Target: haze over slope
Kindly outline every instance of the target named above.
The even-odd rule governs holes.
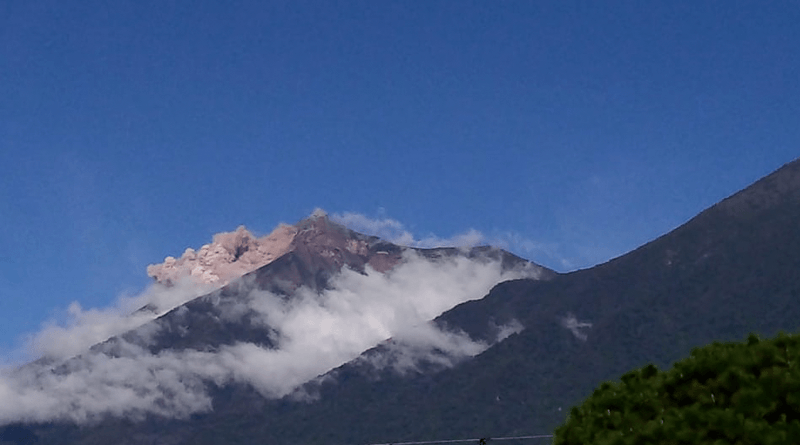
[[[561,275],[547,281],[516,280],[498,284],[485,298],[458,306],[437,318],[438,322],[461,329],[475,339],[486,338],[488,321],[517,320],[526,328],[466,363],[433,376],[386,376],[379,385],[354,362],[337,371],[347,379],[321,388],[321,403],[278,417],[262,428],[255,425],[256,419],[268,419],[279,410],[254,415],[252,427],[265,440],[287,437],[308,443],[325,443],[326,437],[353,442],[381,441],[385,437],[421,440],[432,437],[484,437],[488,435],[547,434],[564,419],[571,406],[591,394],[597,385],[651,361],[662,368],[688,355],[691,349],[715,341],[742,340],[751,332],[770,337],[780,330],[798,332],[800,283],[800,167],[798,159],[703,212],[679,228],[623,256],[593,268]],[[332,427],[307,433],[296,427],[291,436],[269,433],[272,426],[319,424],[326,422]],[[350,436],[331,426],[338,424],[365,424],[378,423],[382,426]],[[365,388],[381,389],[381,398],[364,397]]]
[[[391,352],[403,342],[393,338],[303,387],[313,400],[255,398],[246,386],[231,385],[219,394],[213,410],[187,421],[165,419],[139,423],[110,420],[91,428],[80,429],[64,426],[27,429],[47,443],[87,444],[110,438],[118,443],[143,444],[155,439],[168,444],[206,444],[243,442],[323,444],[330,443],[372,443],[393,440],[424,440],[443,437],[489,437],[503,435],[546,434],[562,421],[572,405],[587,397],[598,384],[651,361],[662,367],[687,355],[691,348],[716,340],[743,339],[750,331],[770,336],[780,329],[796,332],[800,315],[796,302],[800,294],[800,225],[800,161],[795,161],[733,196],[707,210],[679,228],[638,249],[603,265],[545,280],[511,280],[494,287],[485,298],[461,304],[437,317],[435,327],[460,332],[459,337],[474,344],[497,338],[498,326],[520,324],[513,334],[471,358],[455,362],[453,366],[439,366],[435,354],[424,357],[412,368],[392,367],[375,370],[375,353]],[[391,363],[396,356],[382,355]]]
[[[390,338],[402,343],[406,367],[434,353],[445,367],[477,354],[520,327],[514,323],[499,327],[498,336],[488,341],[474,341],[458,331],[444,330],[427,322],[459,303],[483,297],[498,281],[523,277],[550,277],[553,273],[494,248],[434,249],[405,248],[348,230],[318,211],[294,226],[280,226],[270,235],[258,240],[243,229],[216,236],[213,243],[148,270],[159,281],[146,294],[135,300],[141,309],[127,313],[79,312],[74,326],[49,328],[35,339],[45,358],[17,369],[4,371],[0,380],[0,422],[97,422],[109,415],[131,419],[143,419],[148,413],[174,419],[213,409],[213,389],[235,384],[251,387],[266,399],[290,395],[298,386],[357,357],[366,350]],[[227,285],[196,299],[199,292],[228,281]],[[241,278],[234,278],[236,271],[249,272]]]

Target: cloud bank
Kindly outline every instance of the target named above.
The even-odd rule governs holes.
[[[395,244],[412,247],[424,248],[445,247],[472,247],[487,243],[487,239],[479,231],[472,229],[449,238],[442,238],[435,235],[431,235],[418,239],[412,233],[405,229],[404,225],[398,221],[390,218],[374,219],[358,213],[346,212],[330,215],[331,219],[356,231],[376,236]]]
[[[521,332],[524,328],[517,320],[513,320],[504,326],[497,326],[497,334],[491,343],[484,341],[475,341],[463,332],[442,329],[431,323],[426,323],[399,333],[376,350],[361,356],[358,361],[366,364],[376,370],[382,370],[389,369],[396,373],[403,375],[414,372],[423,372],[427,369],[438,369],[451,367],[464,358],[477,356],[495,343],[503,340],[513,334]]]
[[[244,341],[210,350],[166,349],[154,354],[147,349],[148,343],[163,326],[156,316],[196,295],[196,286],[153,287],[147,294],[108,310],[84,310],[74,305],[68,326],[47,326],[30,344],[49,357],[63,358],[83,351],[82,355],[65,361],[44,361],[0,373],[0,424],[18,421],[53,421],[92,422],[109,415],[136,419],[148,414],[179,418],[214,408],[209,393],[210,385],[247,384],[269,399],[291,394],[299,386],[332,369],[358,357],[362,352],[390,338],[396,341],[391,364],[400,372],[414,369],[420,360],[434,360],[447,367],[460,357],[477,355],[489,346],[463,334],[439,329],[429,321],[459,303],[483,297],[499,281],[536,274],[535,267],[503,272],[498,262],[453,257],[428,260],[408,251],[402,263],[386,274],[367,268],[364,274],[345,269],[331,281],[330,289],[319,293],[302,287],[289,299],[242,284],[243,294],[219,307],[220,316],[231,322],[247,315],[271,332],[274,348]],[[140,335],[134,343],[115,338],[113,349],[86,351],[87,346],[138,325]],[[151,309],[124,316],[126,310],[146,301]],[[180,308],[176,314],[186,313],[188,309]]]
[[[479,245],[490,245],[501,248],[536,261],[544,261],[559,270],[571,270],[575,268],[575,264],[560,253],[562,247],[553,243],[544,243],[530,238],[518,232],[496,230],[487,235],[475,229],[470,229],[450,237],[440,237],[432,234],[421,238],[416,237],[400,222],[391,218],[371,218],[362,214],[353,212],[331,214],[330,218],[357,231],[376,236],[396,244],[422,248],[442,247],[446,246],[455,247],[473,247]]]
[[[73,302],[68,306],[65,321],[60,323],[52,320],[46,323],[39,332],[29,336],[25,341],[28,350],[26,355],[51,359],[65,359],[86,351],[93,345],[141,326],[194,298],[213,290],[215,286],[186,277],[168,287],[155,282],[139,295],[131,297],[121,297],[112,307],[97,309],[85,309],[77,302]]]

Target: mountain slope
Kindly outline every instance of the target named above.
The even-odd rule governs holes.
[[[286,401],[265,406],[260,412],[244,415],[237,423],[241,436],[280,443],[360,443],[443,438],[547,433],[563,420],[570,406],[587,397],[600,382],[615,378],[630,369],[651,362],[663,367],[687,355],[691,348],[717,340],[740,340],[751,331],[770,336],[779,330],[797,331],[800,309],[796,304],[800,292],[800,163],[796,161],[707,210],[674,231],[626,255],[591,269],[563,275],[548,281],[515,280],[498,285],[482,300],[465,303],[440,316],[439,322],[480,337],[487,335],[487,326],[517,318],[526,329],[456,367],[433,374],[408,374],[376,373],[358,361],[342,366],[321,384],[319,400],[308,405]],[[211,443],[231,436],[230,418],[211,416],[194,438],[200,443]]]
[[[32,429],[43,443],[151,443],[157,430],[160,443],[184,443],[196,428],[194,419],[254,412],[276,398],[291,394],[298,385],[347,361],[390,336],[425,335],[423,352],[443,343],[447,348],[443,357],[452,364],[484,350],[489,344],[473,343],[464,334],[450,334],[428,326],[427,321],[458,303],[483,296],[493,285],[507,277],[524,276],[551,278],[553,272],[491,247],[418,249],[398,246],[348,230],[320,213],[291,227],[293,238],[280,257],[211,293],[192,300],[139,327],[93,346],[88,352],[62,362],[52,359],[39,361],[14,372],[9,380],[0,380],[0,397],[19,397],[19,411],[11,418],[57,419],[57,423],[40,423]],[[0,439],[8,440],[19,424],[0,431]],[[214,413],[208,417],[202,413],[213,407]],[[82,427],[71,426],[70,421],[79,421]],[[7,410],[0,409],[0,417],[9,415]]]
[[[441,332],[466,332],[474,343],[496,340],[499,328],[517,323],[524,327],[474,357],[456,361],[453,366],[442,366],[436,348],[409,367],[394,367],[403,354],[404,338],[392,338],[302,387],[307,398],[298,400],[298,393],[278,399],[261,398],[247,385],[236,383],[216,387],[214,412],[197,414],[187,420],[172,420],[152,416],[141,422],[112,419],[90,427],[44,425],[13,434],[35,431],[42,443],[194,443],[362,443],[523,434],[548,434],[563,420],[570,406],[587,397],[600,382],[615,378],[630,369],[651,362],[663,367],[687,355],[691,348],[717,340],[739,340],[751,331],[770,336],[779,330],[796,331],[800,314],[800,223],[800,161],[795,161],[702,213],[675,230],[623,256],[593,268],[540,280],[516,279],[496,285],[484,299],[462,303],[435,319]],[[388,361],[376,361],[374,357],[389,357]]]
[[[451,370],[451,379],[475,383],[474,375],[491,375],[481,387],[487,393],[509,391],[523,402],[538,407],[512,429],[503,429],[502,423],[522,413],[519,409],[505,410],[478,396],[470,399],[479,417],[498,428],[482,434],[549,431],[564,418],[565,408],[588,396],[601,381],[615,378],[630,369],[652,362],[663,367],[687,355],[691,348],[717,340],[742,340],[750,331],[769,336],[780,330],[797,332],[800,316],[800,273],[800,161],[795,161],[702,213],[674,231],[626,255],[593,268],[560,276],[548,282],[521,280],[500,284],[484,299],[459,306],[440,318],[469,332],[468,326],[480,326],[476,314],[502,319],[513,313],[528,329],[489,350],[469,364],[477,369],[462,374],[460,369]],[[592,326],[580,329],[588,337],[584,342],[564,326],[571,312],[578,321],[592,322]],[[435,417],[455,406],[421,414]],[[431,401],[444,396],[449,391],[431,393]],[[471,427],[463,422],[450,432]]]

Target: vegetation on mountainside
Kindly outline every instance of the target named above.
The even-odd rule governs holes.
[[[598,445],[615,444],[775,444],[800,443],[800,336],[781,333],[776,338],[762,341],[752,333],[745,343],[714,343],[706,347],[694,349],[689,357],[675,364],[670,370],[663,372],[650,365],[623,375],[618,383],[604,382],[583,404],[572,409],[566,422],[555,431],[554,445],[588,444]]]
[[[186,419],[151,418],[141,423],[112,417],[90,427],[61,424],[19,426],[35,434],[38,443],[50,445],[148,444],[301,443],[309,445],[379,443],[463,437],[513,436],[546,434],[565,422],[570,407],[587,399],[600,384],[649,363],[668,370],[698,345],[741,339],[752,331],[769,338],[782,330],[794,332],[798,329],[800,289],[800,160],[694,218],[674,231],[630,253],[593,268],[562,275],[546,281],[515,280],[497,285],[486,298],[459,305],[438,318],[443,325],[467,332],[475,340],[491,341],[492,329],[515,320],[526,328],[460,365],[435,373],[381,374],[352,361],[324,379],[313,400],[265,400],[251,387],[238,384],[212,389],[215,410]],[[574,436],[599,437],[585,444],[603,443],[601,427],[573,416],[562,431],[562,443]],[[746,416],[745,404],[714,411],[741,424],[729,432],[771,423],[769,416]],[[719,376],[713,381],[698,379],[695,388],[687,383],[684,392],[695,395],[699,407],[721,403],[717,391],[713,401],[709,385],[722,383]],[[563,318],[570,313],[592,325],[583,341],[563,326]],[[663,419],[679,425],[692,423],[691,403],[672,401],[675,417]],[[666,383],[669,371],[639,379],[654,385]],[[797,348],[793,336],[787,344],[788,359],[794,366]],[[757,377],[741,366],[727,378]],[[781,403],[794,407],[788,394]],[[770,376],[784,368],[777,367],[764,375]],[[7,430],[9,440],[20,431]],[[639,421],[646,427],[648,420],[640,414]],[[794,418],[787,412],[788,425]]]

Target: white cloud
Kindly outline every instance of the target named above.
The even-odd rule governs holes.
[[[398,333],[377,352],[361,356],[360,360],[379,370],[389,368],[402,375],[411,372],[419,372],[421,366],[450,367],[459,361],[467,357],[473,357],[483,352],[493,344],[503,340],[512,334],[521,332],[524,328],[517,320],[513,320],[506,325],[497,327],[498,332],[496,338],[490,343],[480,340],[472,340],[467,333],[460,331],[452,331],[440,329],[431,322],[426,323]]]
[[[388,218],[371,218],[359,213],[346,212],[333,214],[330,218],[357,231],[377,236],[393,243],[407,246],[425,248],[449,246],[458,247],[471,247],[479,245],[490,245],[505,249],[516,254],[534,261],[547,264],[559,270],[571,270],[576,267],[576,263],[563,255],[561,246],[554,243],[544,243],[517,232],[507,231],[494,231],[488,236],[475,229],[469,229],[462,233],[449,237],[440,237],[434,234],[419,238],[406,229],[402,223],[394,219]]]
[[[482,297],[498,282],[532,273],[534,269],[503,271],[498,262],[474,261],[461,257],[447,257],[430,260],[409,252],[401,264],[384,275],[368,268],[364,274],[346,270],[332,279],[330,289],[320,293],[301,288],[291,299],[256,290],[220,306],[223,318],[233,322],[247,313],[254,316],[275,332],[275,350],[251,343],[241,343],[220,347],[217,351],[167,350],[152,355],[144,346],[118,341],[113,354],[86,353],[55,368],[42,363],[0,373],[0,423],[23,420],[47,421],[56,419],[86,422],[107,415],[137,418],[149,413],[182,418],[194,412],[212,409],[206,383],[240,382],[251,385],[266,397],[279,397],[289,394],[302,384],[357,357],[364,351],[390,338],[397,338],[402,348],[394,351],[402,366],[412,370],[419,360],[429,360],[448,367],[456,358],[478,354],[489,346],[459,333],[441,331],[428,322],[457,304]],[[32,345],[54,357],[69,356],[95,342],[127,330],[156,315],[136,313],[125,318],[128,310],[146,301],[156,306],[157,314],[193,295],[159,287],[151,289],[149,294],[121,303],[109,310],[83,310],[75,305],[71,321],[65,326],[47,328],[33,338]],[[510,332],[521,327],[511,327],[505,331]]]
[[[567,258],[563,253],[563,248],[557,243],[551,242],[547,243],[532,239],[525,235],[511,231],[499,231],[492,234],[490,240],[490,244],[507,250],[541,264],[547,264],[548,266],[557,270],[574,270],[576,266],[574,260]]]
[[[455,235],[449,238],[442,238],[431,234],[418,240],[412,233],[405,229],[404,225],[398,221],[390,218],[374,219],[358,213],[346,212],[330,215],[331,219],[356,231],[376,236],[393,243],[405,246],[424,248],[442,247],[446,246],[453,247],[471,247],[486,243],[486,239],[482,233],[474,229],[470,229],[463,233]]]
[[[48,321],[39,332],[26,339],[28,355],[58,359],[68,358],[87,350],[90,346],[140,326],[162,315],[172,309],[215,288],[211,285],[200,283],[188,277],[168,287],[157,283],[153,284],[140,294],[132,297],[121,297],[113,307],[98,309],[85,309],[77,302],[72,302],[67,309],[66,320],[61,321],[53,320]]]
[[[569,313],[561,321],[562,326],[566,328],[571,331],[574,336],[580,340],[585,341],[588,339],[588,335],[581,330],[584,328],[592,328],[592,323],[588,322],[579,322],[573,314]]]

